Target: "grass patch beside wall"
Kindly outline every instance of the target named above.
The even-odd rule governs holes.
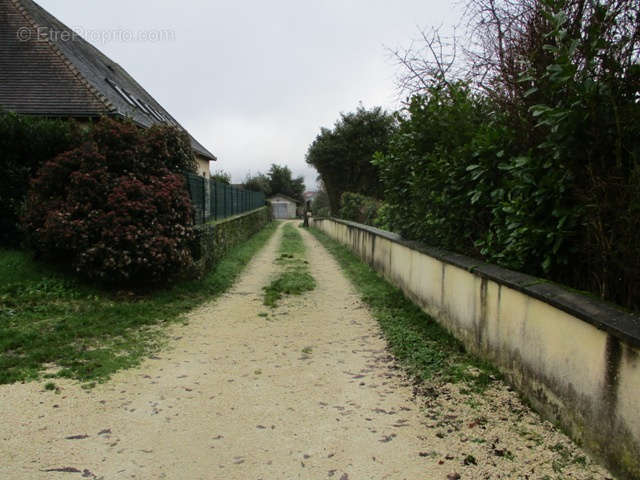
[[[440,380],[446,382],[466,382],[473,390],[481,391],[501,375],[496,369],[465,351],[464,346],[441,326],[412,302],[404,296],[401,290],[391,285],[347,248],[314,227],[309,230],[337,260],[382,328],[392,353],[404,366],[410,374],[422,380]]]
[[[282,238],[279,250],[279,257],[275,260],[284,270],[268,285],[264,289],[264,304],[271,307],[275,307],[284,294],[288,294],[299,295],[307,291],[313,290],[316,285],[315,280],[310,273],[308,263],[305,259],[305,246],[301,236],[291,222],[284,225]]]
[[[206,301],[210,301],[229,288],[248,262],[273,234],[277,227],[272,223],[232,250],[202,279],[182,282],[169,289],[138,298],[114,295],[82,284],[74,278],[52,270],[33,261],[29,254],[21,251],[0,249],[0,384],[38,378],[48,366],[52,373],[46,376],[68,377],[88,382],[104,380],[118,370],[136,365],[143,358],[159,348],[164,340],[162,326],[183,319],[183,314]]]

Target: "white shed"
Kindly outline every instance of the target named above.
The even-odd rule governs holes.
[[[281,194],[277,194],[267,199],[271,204],[274,219],[287,219],[296,218],[297,205],[301,203],[301,202],[285,195]]]

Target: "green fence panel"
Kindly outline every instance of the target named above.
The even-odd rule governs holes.
[[[218,187],[215,180],[209,180],[209,209],[211,217],[215,220],[219,219],[218,218],[218,214],[216,210],[217,205],[216,204],[216,190]]]
[[[233,187],[229,185],[202,177],[192,173],[184,173],[187,187],[194,209],[194,216],[196,224],[201,224],[212,219],[219,220],[240,214],[264,206],[265,202],[264,192],[255,192]],[[208,206],[209,216],[205,215],[207,208]],[[209,182],[207,191],[205,182]]]
[[[229,217],[233,215],[233,190],[229,185],[225,186],[225,192],[226,190],[225,199],[226,202],[225,207],[225,218]]]
[[[216,220],[224,218],[224,194],[225,190],[224,189],[225,185],[215,181],[216,186],[215,197],[215,203],[216,207],[215,212],[215,218]]]
[[[205,222],[204,213],[205,215],[205,179],[195,174],[187,173],[185,175],[189,192],[194,209],[194,218],[197,225]]]

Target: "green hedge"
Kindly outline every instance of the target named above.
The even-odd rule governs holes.
[[[82,131],[75,122],[25,116],[0,111],[0,169],[2,173],[0,177],[0,244],[9,245],[17,245],[21,239],[18,222],[31,179],[40,166],[60,153],[71,149],[79,145],[82,139]]]
[[[195,260],[194,276],[202,276],[218,263],[231,248],[245,241],[260,230],[272,220],[271,209],[267,207],[262,207],[253,211],[217,222],[212,222],[195,227],[196,235],[192,249],[192,253]]]
[[[380,200],[357,193],[349,192],[345,192],[341,195],[340,202],[340,209],[339,214],[340,218],[384,229],[390,229],[387,218],[387,214],[388,208],[385,203]]]

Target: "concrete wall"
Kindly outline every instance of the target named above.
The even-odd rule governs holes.
[[[561,425],[569,435],[623,478],[640,479],[640,318],[593,299],[536,278],[494,266],[463,256],[403,240],[397,235],[350,222],[332,219],[314,219],[312,225],[350,248],[462,341],[469,350],[492,362],[543,416]]]

